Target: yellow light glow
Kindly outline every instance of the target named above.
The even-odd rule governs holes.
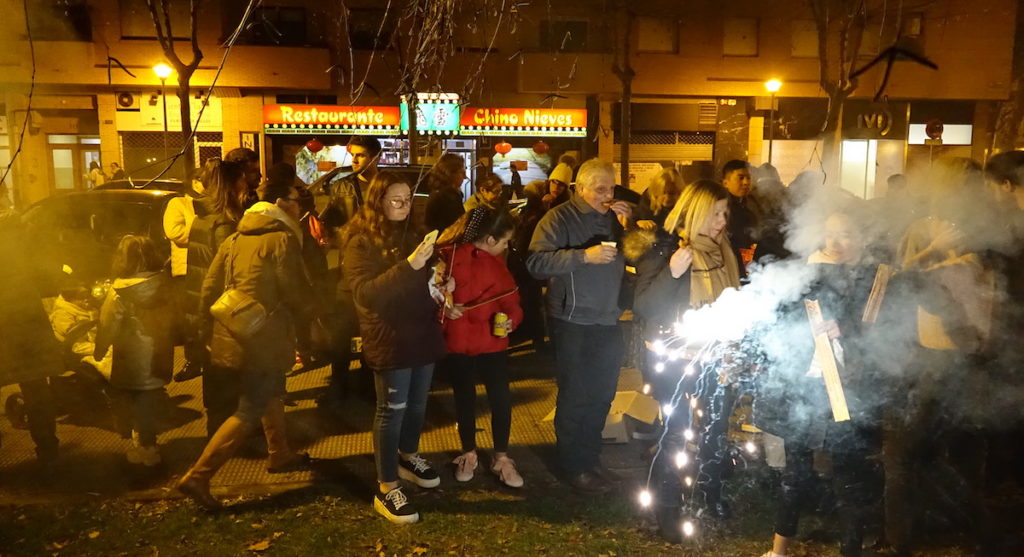
[[[765,82],[765,87],[768,92],[773,94],[778,92],[781,88],[783,84],[780,80],[776,79],[772,79]]]
[[[172,68],[166,64],[161,63],[154,66],[153,70],[158,77],[163,80],[169,77],[173,72]]]

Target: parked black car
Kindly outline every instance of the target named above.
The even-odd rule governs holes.
[[[162,219],[168,200],[181,194],[172,191],[147,190],[98,189],[91,191],[57,195],[41,200],[24,212],[23,218],[33,243],[32,250],[47,268],[60,270],[64,264],[71,268],[76,279],[88,285],[109,278],[114,252],[119,241],[126,233],[151,237],[162,254],[169,255],[169,245],[163,233]],[[60,286],[55,279],[53,284],[39,285],[44,295],[55,295]]]

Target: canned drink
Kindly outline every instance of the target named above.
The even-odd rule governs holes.
[[[499,338],[503,338],[508,335],[510,322],[509,316],[503,312],[497,312],[493,318],[493,327],[492,331],[493,335]]]

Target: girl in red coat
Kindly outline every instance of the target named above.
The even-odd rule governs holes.
[[[472,209],[447,229],[439,240],[441,261],[445,262],[455,285],[453,299],[456,311],[448,314],[461,316],[445,321],[444,330],[448,352],[447,365],[454,394],[458,427],[463,453],[454,460],[456,480],[462,482],[471,480],[478,465],[476,449],[476,384],[478,378],[484,382],[492,413],[491,426],[495,453],[491,470],[504,485],[520,488],[523,484],[514,462],[507,454],[511,424],[511,406],[507,360],[508,332],[521,322],[522,316],[516,284],[502,257],[514,230],[514,219],[505,211],[482,206]]]

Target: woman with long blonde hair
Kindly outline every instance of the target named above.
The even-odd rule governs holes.
[[[673,326],[685,312],[714,302],[727,288],[739,288],[739,268],[728,238],[728,191],[715,181],[701,180],[687,186],[667,215],[663,226],[647,244],[649,249],[637,259],[637,281],[634,311],[645,323],[644,337],[647,348],[647,379],[652,387],[652,393],[662,405],[671,405],[681,394],[705,404],[711,393],[700,391],[699,387],[717,384],[704,378],[703,365],[684,349],[681,357],[666,362],[661,347],[664,339],[673,334]],[[698,429],[687,415],[690,409],[688,405],[670,422],[666,419],[660,459],[655,464],[657,518],[662,536],[671,541],[679,541],[681,537],[680,521],[682,485],[675,464],[666,460],[687,450],[686,433]],[[700,454],[699,474],[694,475],[709,512],[720,517],[728,515],[728,506],[722,498],[722,459],[716,456],[717,438],[725,433],[726,419],[720,419],[716,422],[701,424],[704,434],[697,438]],[[683,372],[692,369],[697,373]]]

